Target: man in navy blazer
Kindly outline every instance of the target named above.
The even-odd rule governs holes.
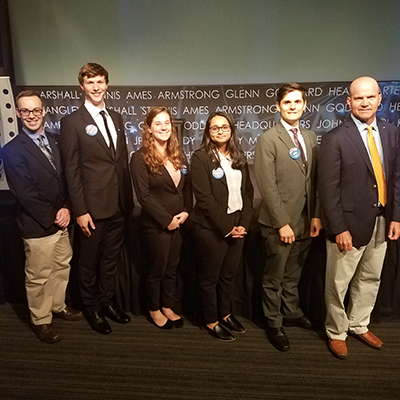
[[[120,250],[124,240],[125,225],[133,207],[132,187],[128,167],[128,159],[124,128],[121,115],[105,107],[104,97],[108,86],[108,71],[99,64],[88,63],[79,70],[78,80],[86,98],[84,105],[76,111],[62,119],[61,124],[60,150],[64,164],[69,194],[73,212],[80,229],[79,273],[80,291],[88,322],[95,331],[104,334],[111,333],[111,328],[104,316],[118,323],[127,323],[131,320],[114,302],[114,282]]]
[[[51,133],[44,130],[43,125],[45,110],[38,94],[31,90],[21,92],[17,97],[17,114],[22,123],[22,128],[17,136],[2,149],[2,154],[8,183],[19,204],[17,217],[19,229],[23,240],[26,258],[25,267],[25,284],[33,331],[39,339],[47,343],[54,343],[60,340],[60,335],[52,324],[52,315],[68,320],[76,320],[82,317],[82,313],[65,305],[65,293],[69,278],[70,267],[69,262],[72,256],[72,250],[67,227],[70,221],[70,212],[66,205],[66,193],[62,176],[62,169],[56,139]]]
[[[370,315],[374,307],[380,283],[380,277],[386,250],[386,239],[397,240],[400,233],[400,205],[399,132],[395,126],[377,119],[376,115],[382,96],[377,82],[371,77],[361,77],[351,83],[347,102],[351,110],[351,116],[335,129],[324,135],[320,150],[319,175],[319,195],[321,204],[327,223],[327,248],[326,289],[325,294],[327,313],[325,326],[330,350],[337,357],[343,359],[347,357],[348,353],[345,340],[348,332],[355,335],[369,346],[378,349],[382,348],[383,342],[368,330]],[[346,311],[343,300],[349,291],[349,303]]]

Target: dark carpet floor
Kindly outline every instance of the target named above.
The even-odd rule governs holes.
[[[292,348],[286,353],[279,352],[270,345],[262,328],[250,321],[240,318],[248,332],[238,336],[234,343],[221,343],[209,336],[205,331],[186,320],[184,328],[163,332],[152,325],[142,316],[133,316],[130,325],[119,325],[112,323],[113,333],[105,337],[92,331],[85,320],[74,322],[56,320],[55,325],[63,336],[59,343],[51,345],[40,342],[30,330],[28,314],[25,305],[0,305],[0,399],[109,399],[219,399],[340,399],[387,400],[400,398],[400,321],[387,321],[370,327],[385,343],[385,347],[379,351],[368,347],[353,337],[348,337],[349,359],[337,360],[328,351],[323,331],[309,331],[298,328],[285,328]]]

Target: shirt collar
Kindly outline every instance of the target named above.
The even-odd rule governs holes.
[[[360,133],[366,130],[368,126],[372,126],[374,131],[378,132],[376,116],[373,121],[370,125],[369,125],[364,122],[363,122],[358,119],[351,113],[350,115],[355,124],[357,128]]]
[[[290,125],[282,119],[280,121],[284,127],[288,132],[292,130],[291,129],[297,128],[298,133],[302,134],[301,133],[300,128],[298,123],[296,126],[292,126]]]
[[[105,111],[108,116],[108,113],[105,106],[105,103],[104,103],[102,108],[101,109],[97,107],[92,104],[87,100],[85,100],[84,106],[85,106],[87,110],[93,118],[97,117],[100,113],[101,111]]]
[[[36,133],[31,131],[24,127],[22,127],[22,129],[27,135],[29,137],[33,140],[37,140],[40,135],[44,136],[45,140],[46,141],[47,141],[47,137],[46,135],[43,126],[41,132]]]

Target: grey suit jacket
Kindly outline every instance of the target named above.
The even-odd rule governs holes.
[[[314,216],[319,218],[319,208],[316,191],[317,142],[315,132],[302,128],[300,129],[305,142],[307,157],[307,168],[304,168],[301,158],[295,159],[291,158],[289,152],[295,145],[283,125],[279,121],[275,126],[258,137],[255,153],[255,173],[262,200],[260,207],[258,220],[262,225],[278,229],[287,224],[291,226],[296,237],[304,233],[300,230],[303,225],[302,214],[305,207],[307,212],[308,224]]]

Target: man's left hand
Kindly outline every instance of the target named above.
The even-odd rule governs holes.
[[[389,227],[389,231],[388,236],[390,240],[396,240],[399,238],[400,234],[400,222],[392,221],[391,222]]]
[[[56,218],[54,222],[57,225],[61,228],[65,228],[69,225],[70,219],[70,210],[69,210],[66,208],[62,208],[57,212],[56,217]]]
[[[317,237],[319,234],[322,227],[321,219],[317,218],[313,218],[311,219],[310,232],[310,236],[313,237]]]

